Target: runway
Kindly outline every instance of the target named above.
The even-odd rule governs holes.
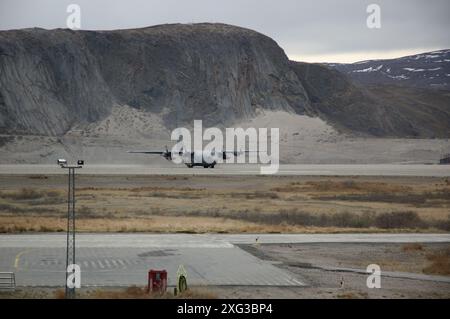
[[[278,234],[246,234],[242,235],[214,234],[78,234],[76,243],[77,249],[77,264],[81,267],[82,286],[116,286],[145,285],[148,269],[167,269],[169,276],[169,285],[175,285],[176,271],[182,263],[188,272],[188,282],[193,285],[208,285],[283,286],[305,286],[304,280],[299,276],[279,267],[271,260],[263,260],[239,248],[236,244],[293,243],[389,243],[422,242],[429,243],[450,242],[450,234],[292,234],[288,235]],[[0,235],[0,271],[15,271],[17,286],[60,286],[64,284],[65,252],[66,234],[19,234],[17,235]]]
[[[450,176],[450,165],[387,164],[347,165],[335,165],[325,164],[321,165],[295,164],[281,164],[276,175],[280,175],[287,176],[291,175],[308,176],[411,176],[446,177]],[[213,169],[210,168],[206,169],[201,167],[189,168],[183,165],[177,165],[170,163],[166,163],[165,166],[141,165],[127,165],[91,164],[87,163],[82,169],[78,170],[78,174],[97,175],[259,175],[261,166],[250,164],[219,164]],[[43,174],[47,175],[52,174],[63,174],[67,173],[55,164],[53,165],[47,164],[43,165],[39,164],[4,164],[0,165],[0,174],[6,175],[17,174]]]

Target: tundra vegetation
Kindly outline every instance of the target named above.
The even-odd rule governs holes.
[[[77,230],[81,232],[176,232],[199,233],[211,232],[228,233],[244,233],[261,232],[265,233],[354,232],[449,232],[450,185],[445,178],[385,177],[354,177],[234,176],[157,176],[150,177],[124,176],[101,177],[80,175],[78,179],[77,196]],[[0,231],[5,233],[43,231],[48,232],[63,232],[66,226],[67,197],[65,176],[54,176],[43,178],[32,176],[0,176]]]

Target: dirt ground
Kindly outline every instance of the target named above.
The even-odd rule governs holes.
[[[145,287],[140,287],[132,286],[130,287],[94,287],[77,289],[76,294],[76,299],[172,299],[176,298],[183,299],[214,299],[219,297],[216,294],[207,288],[203,287],[192,287],[187,291],[181,294],[174,295],[173,291],[173,287],[168,287],[167,292],[163,294],[157,293],[148,294]],[[65,292],[63,288],[47,287],[17,287],[15,291],[0,291],[0,299],[65,299]]]
[[[419,232],[448,232],[450,228],[450,182],[448,178],[417,177],[321,177],[295,176],[101,176],[79,175],[77,179],[77,230],[92,232],[186,232],[197,233],[212,232],[237,233],[250,232],[313,233],[410,231]],[[64,231],[67,206],[66,175],[0,175],[0,232],[53,231]]]
[[[213,291],[222,296],[227,297],[250,298],[256,294],[262,298],[327,298],[450,298],[450,281],[446,282],[427,280],[388,277],[383,276],[383,272],[400,272],[414,274],[421,274],[450,277],[450,243],[434,244],[371,244],[322,243],[318,244],[276,244],[243,246],[243,248],[262,259],[274,262],[277,266],[285,268],[292,272],[301,276],[308,286],[304,288],[270,287],[271,288],[243,287],[236,288],[230,287],[217,288]],[[367,288],[366,281],[368,275],[349,271],[339,271],[338,268],[349,268],[363,270],[370,264],[376,264],[380,266],[381,272],[381,288]]]

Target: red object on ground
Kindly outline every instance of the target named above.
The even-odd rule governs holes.
[[[147,292],[166,292],[167,286],[167,271],[165,270],[155,270],[151,269],[148,273],[148,281]]]

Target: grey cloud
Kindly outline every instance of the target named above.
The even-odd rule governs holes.
[[[165,23],[220,22],[251,28],[272,37],[291,55],[347,53],[365,51],[399,50],[421,48],[450,48],[450,38],[447,33],[450,28],[450,1],[446,0],[425,1],[421,0],[331,0],[304,1],[288,0],[271,1],[267,0],[233,0],[225,1],[203,0],[180,1],[132,0],[125,1],[111,0],[2,0],[0,6],[0,29],[6,29],[32,27],[55,28],[65,28],[66,8],[69,3],[78,3],[82,10],[82,29],[119,29],[146,26]],[[381,8],[382,28],[374,30],[366,28],[366,6],[371,3],[379,4]]]

